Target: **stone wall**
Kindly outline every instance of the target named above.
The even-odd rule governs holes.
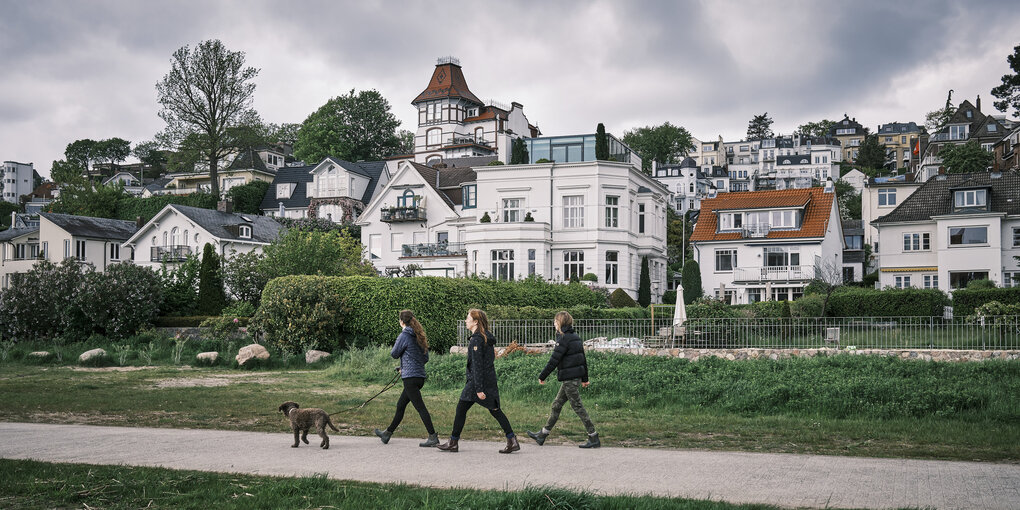
[[[853,350],[829,348],[811,349],[768,349],[746,348],[737,349],[629,348],[610,349],[586,347],[587,352],[610,352],[639,355],[676,357],[695,361],[703,357],[713,356],[731,360],[756,359],[782,359],[798,357],[808,358],[820,355],[828,356],[837,355],[868,355],[894,357],[927,361],[982,361],[990,359],[1020,360],[1020,350],[953,350],[931,349],[861,349]],[[456,354],[466,354],[466,346],[452,346],[450,352]],[[529,352],[548,349],[536,349],[529,345]],[[497,355],[501,354],[504,348],[497,348]]]

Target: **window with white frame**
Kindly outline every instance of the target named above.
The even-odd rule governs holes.
[[[463,209],[475,208],[477,205],[477,196],[476,185],[467,185],[462,187],[463,193]]]
[[[764,258],[766,267],[775,267],[800,266],[800,257],[799,248],[793,247],[774,246],[764,248]]]
[[[903,233],[903,251],[930,251],[930,233]]]
[[[619,255],[617,251],[607,251],[606,254],[605,283],[608,285],[618,285],[618,263]]]
[[[730,230],[741,230],[743,217],[741,213],[721,213],[719,217],[719,231]]]
[[[715,272],[731,272],[737,264],[737,254],[736,250],[729,249],[731,250],[715,250]]]
[[[563,196],[563,224],[564,228],[584,228],[584,199],[583,195],[574,195],[572,196]]]
[[[426,132],[426,142],[428,146],[438,146],[441,142],[441,138],[442,130],[438,128],[430,129]]]
[[[528,249],[528,275],[532,276],[536,274],[536,249]]]
[[[369,258],[372,259],[380,259],[382,254],[381,245],[381,234],[370,234],[369,237],[369,246],[368,244]]]
[[[480,127],[479,127],[474,130],[474,138],[476,142],[483,142],[484,140],[484,128]]]
[[[954,203],[956,208],[985,207],[987,204],[987,192],[983,189],[978,189],[976,190],[962,190],[954,192]]]
[[[252,227],[248,225],[240,225],[238,228],[238,234],[240,238],[250,239],[252,235]]]
[[[619,228],[619,196],[606,196],[606,228]]]
[[[120,249],[121,245],[118,243],[111,243],[109,246],[109,258],[111,261],[120,260]]]
[[[438,102],[434,102],[426,105],[426,122],[432,122],[441,120],[441,104]]]
[[[949,246],[979,245],[987,244],[987,226],[977,226],[973,227],[949,227]]]
[[[770,228],[797,228],[799,213],[798,211],[790,210],[784,210],[780,211],[771,211],[771,219]]]
[[[391,251],[395,251],[399,252],[402,251],[403,243],[403,233],[392,232],[390,245],[391,245]]]
[[[1002,286],[1006,288],[1015,287],[1020,287],[1020,271],[1003,271],[1003,282]]]
[[[491,277],[498,280],[513,280],[515,275],[514,258],[514,250],[503,249],[499,250],[491,250],[491,264],[492,272]]]
[[[895,288],[900,289],[910,288],[910,275],[896,275],[895,278]]]
[[[276,187],[276,199],[285,198],[290,198],[293,184],[291,183],[285,183],[283,184],[278,184]]]
[[[949,138],[952,140],[962,140],[968,138],[969,125],[954,125],[949,127]]]
[[[938,289],[938,274],[932,274],[930,275],[923,275],[923,288],[928,289]]]
[[[563,258],[563,280],[569,280],[575,278],[579,279],[584,273],[584,252],[579,250],[574,250],[570,251],[564,251]]]
[[[645,204],[639,204],[638,209],[638,233],[645,233]]]
[[[86,240],[75,240],[75,258],[80,261],[86,260]]]
[[[1020,246],[1020,228],[1016,227],[1012,227],[1012,247],[1016,248]]]
[[[896,192],[897,190],[894,188],[882,188],[878,190],[878,206],[895,206],[897,201]]]
[[[521,215],[522,199],[518,198],[506,198],[502,200],[503,213],[502,216],[503,217],[502,222],[518,222],[522,219]]]

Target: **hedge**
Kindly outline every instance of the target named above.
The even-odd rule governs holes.
[[[566,310],[575,320],[598,319],[647,319],[651,317],[651,312],[649,308],[634,307],[622,308],[596,308],[582,305],[564,308],[542,308],[530,306],[520,307],[501,305],[489,305],[485,310],[490,320],[552,320],[559,311]]]
[[[153,325],[156,327],[199,327],[201,323],[207,319],[212,318],[211,316],[158,316],[153,321]]]
[[[601,307],[605,305],[605,295],[580,284],[555,284],[532,279],[514,282],[496,281],[476,278],[460,279],[437,277],[391,278],[356,276],[345,277],[285,276],[270,281],[264,289],[260,306],[252,322],[256,329],[265,332],[267,342],[291,349],[304,348],[314,343],[317,348],[330,349],[391,344],[399,333],[397,314],[401,309],[411,309],[425,328],[431,348],[441,353],[447,350],[457,341],[457,324],[472,307],[488,308],[494,305],[528,305],[540,308],[568,308],[574,306]]]
[[[893,289],[879,290],[850,287],[843,287],[834,292],[829,299],[826,315],[834,317],[881,317],[914,316],[927,317],[936,316],[941,317],[944,312],[944,306],[948,304],[948,299],[943,292],[933,289]]]
[[[952,301],[954,316],[962,317],[972,315],[977,307],[993,301],[996,301],[1005,305],[1020,304],[1020,287],[1012,287],[1010,288],[968,289],[953,290]]]

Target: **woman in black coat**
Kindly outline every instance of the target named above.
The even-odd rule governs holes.
[[[494,346],[495,338],[489,330],[486,314],[479,309],[470,309],[464,323],[472,333],[469,340],[466,373],[466,382],[457,407],[452,433],[448,442],[437,447],[440,451],[459,452],[459,438],[464,426],[468,409],[476,403],[486,408],[502,427],[507,439],[507,445],[498,452],[507,454],[520,450],[520,445],[506,416],[500,408],[500,404],[496,373],[494,367],[495,351]]]

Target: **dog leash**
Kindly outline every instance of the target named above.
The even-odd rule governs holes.
[[[330,414],[327,416],[331,416],[354,410],[361,409],[370,402],[383,393],[395,386],[400,374],[398,371],[389,382],[385,385],[383,389],[364,402],[358,406],[347,408]]]

